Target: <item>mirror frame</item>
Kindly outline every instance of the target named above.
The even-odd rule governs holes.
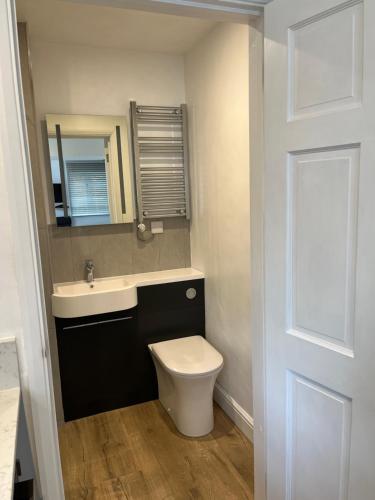
[[[56,126],[58,125],[61,133],[61,138],[67,137],[109,137],[110,177],[108,181],[110,185],[109,189],[111,194],[110,200],[112,220],[111,224],[124,223],[134,223],[134,206],[131,169],[130,167],[127,120],[125,116],[85,115],[51,114],[47,114],[46,117],[48,138],[57,136]]]

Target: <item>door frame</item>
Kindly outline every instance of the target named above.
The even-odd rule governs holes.
[[[33,190],[19,60],[15,0],[3,0],[0,5],[0,116],[7,117],[7,128],[0,132],[0,147],[6,164],[17,166],[6,170],[6,185],[9,193],[12,229],[22,312],[22,331],[18,340],[18,350],[21,361],[21,382],[27,408],[28,424],[35,454],[37,482],[44,499],[64,500],[64,495],[54,400],[52,374],[49,352],[48,331],[44,299],[41,262]],[[264,305],[264,242],[263,237],[264,209],[263,110],[263,19],[261,6],[266,1],[252,2],[260,7],[255,11],[238,14],[239,0],[226,1],[224,7],[222,0],[209,0],[214,19],[220,14],[222,20],[250,24],[250,162],[251,286],[251,322],[254,407],[255,489],[255,500],[266,500],[265,392]],[[203,17],[207,17],[207,6],[202,2],[170,0],[147,0],[147,10],[159,13],[161,4],[176,15],[176,8],[189,7],[190,14],[182,9],[180,15],[191,15],[192,8],[196,14],[201,9]],[[75,0],[85,3],[108,4],[108,0]]]
[[[40,252],[36,219],[26,123],[19,60],[15,0],[2,0],[0,4],[0,149],[2,155],[1,160],[9,167],[4,169],[4,176],[9,199],[13,249],[16,263],[15,267],[21,313],[21,328],[15,333],[17,345],[22,393],[35,467],[37,488],[45,500],[54,499],[59,500],[64,498],[52,380],[52,374],[49,353],[48,330],[44,299]]]
[[[248,16],[262,16],[264,7],[270,0],[64,0],[66,1],[84,4],[89,4],[111,6],[118,8],[132,9],[149,12],[168,14],[180,16],[196,17],[210,19],[214,21],[226,21],[231,22],[248,23]]]
[[[252,345],[253,416],[254,424],[253,436],[254,448],[254,466],[255,500],[267,500],[267,480],[266,476],[267,466],[266,439],[266,401],[265,392],[266,388],[265,311],[265,270],[264,217],[265,208],[264,185],[264,96],[263,88],[264,76],[264,15],[251,23],[252,28],[250,34],[250,96],[249,100],[250,108],[249,112],[250,118],[250,218],[251,258],[250,273],[251,321],[250,326]]]

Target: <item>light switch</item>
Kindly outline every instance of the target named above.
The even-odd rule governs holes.
[[[154,234],[159,234],[164,232],[163,227],[163,221],[151,221],[151,232]]]

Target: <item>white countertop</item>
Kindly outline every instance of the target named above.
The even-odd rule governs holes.
[[[140,287],[152,285],[162,284],[185,281],[200,279],[204,278],[204,274],[200,271],[193,268],[183,268],[179,269],[175,269],[144,273],[129,275],[124,276],[125,279],[131,283],[135,283],[135,286]]]
[[[14,477],[15,455],[17,436],[18,421],[20,397],[20,387],[14,387],[16,388],[0,390],[0,498],[3,500],[12,500]]]
[[[15,339],[0,339],[0,500],[11,500],[13,496],[14,472],[19,412],[20,400],[20,387],[17,356]]]
[[[160,271],[143,273],[118,276],[114,276],[102,278],[95,278],[95,283],[104,280],[108,281],[121,278],[127,281],[131,285],[138,287],[186,281],[204,278],[204,273],[193,268],[179,268],[181,269],[164,270]],[[85,283],[85,281],[77,281],[75,282],[68,282],[55,284],[54,287],[78,283]]]

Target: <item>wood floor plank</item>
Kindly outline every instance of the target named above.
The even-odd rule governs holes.
[[[126,500],[141,500],[238,499],[253,499],[253,452],[252,445],[219,407],[215,406],[215,427],[210,435],[199,438],[188,438],[178,433],[172,421],[158,400],[66,423],[59,431],[60,448],[66,496],[67,500]]]
[[[134,498],[141,499],[152,499],[152,491],[149,486],[149,484],[144,475],[142,471],[136,472],[119,477],[119,480],[123,488],[127,495],[130,499]]]
[[[102,483],[100,490],[101,498],[104,500],[121,500],[131,498],[127,494],[119,478],[115,478],[106,481]]]
[[[244,483],[248,485],[250,479],[250,488],[252,492],[254,489],[253,474],[254,466],[253,447],[249,446],[249,442],[242,432],[236,427],[223,411],[215,411],[215,427],[212,433],[212,435],[222,452],[238,473]],[[242,453],[244,448],[248,450],[248,460],[243,460],[243,455]]]

